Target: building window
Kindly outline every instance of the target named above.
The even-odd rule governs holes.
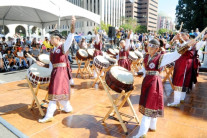
[[[156,8],[157,10],[158,7],[150,3],[150,5]]]
[[[149,12],[149,14],[156,16],[158,16],[156,14]]]
[[[151,8],[148,8],[151,10],[156,12],[158,11]]]
[[[153,2],[157,4],[159,4],[154,0],[150,0]]]
[[[157,20],[156,18],[149,17],[150,19]]]

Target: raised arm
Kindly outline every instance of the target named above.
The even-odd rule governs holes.
[[[66,40],[64,44],[64,50],[66,53],[69,49],[72,43],[74,38],[75,26],[75,22],[76,20],[74,16],[72,18],[71,29],[71,33],[68,35]]]
[[[170,53],[167,53],[162,56],[164,57],[161,57],[161,65],[160,63],[159,68],[162,67],[166,66],[166,65],[171,63],[177,60],[181,55],[182,54],[183,54],[188,50],[190,50],[188,49],[192,47],[190,46],[194,46],[196,42],[195,40],[191,40],[191,41],[180,48],[174,52]]]
[[[100,41],[100,37],[96,28],[95,26],[94,30],[95,36],[95,42],[97,45]]]
[[[129,31],[128,35],[126,39],[125,50],[126,52],[129,48],[130,44],[130,36],[132,33],[132,31]]]

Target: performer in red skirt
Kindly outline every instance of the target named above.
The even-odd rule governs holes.
[[[174,102],[172,103],[168,103],[168,106],[173,107],[179,107],[180,103],[184,101],[186,94],[187,90],[192,88],[192,84],[197,82],[195,80],[197,76],[194,71],[193,65],[195,65],[195,68],[198,68],[198,62],[196,62],[197,56],[196,48],[194,47],[193,47],[188,49],[175,63],[174,71],[173,76],[173,81],[172,81],[175,88],[174,91]],[[188,34],[184,32],[176,38],[173,40],[179,40],[180,44],[180,45],[184,45],[189,42],[191,41]],[[196,64],[193,64],[194,63]]]
[[[190,44],[194,44],[196,42],[189,43],[189,45],[184,46],[182,50],[180,48],[179,50],[172,53],[162,54],[161,54],[157,51],[159,51],[160,44],[158,40],[154,39],[149,42],[148,47],[148,53],[145,57],[143,63],[143,68],[138,73],[138,75],[143,75],[145,76],[143,81],[142,84],[141,92],[139,104],[139,112],[143,114],[141,125],[138,134],[134,137],[138,138],[147,136],[146,135],[148,130],[155,131],[156,129],[157,117],[162,117],[164,112],[163,90],[163,87],[161,78],[159,74],[163,67],[178,59],[181,55],[179,54],[181,54],[188,49]]]
[[[45,117],[43,119],[39,119],[39,122],[42,123],[52,121],[54,113],[56,109],[56,102],[58,101],[62,104],[64,108],[63,109],[64,112],[70,112],[73,110],[71,105],[70,104],[69,100],[70,96],[70,83],[71,75],[70,66],[67,54],[66,53],[70,47],[74,38],[75,18],[76,17],[72,17],[71,29],[71,33],[68,36],[64,44],[60,42],[62,37],[61,34],[57,30],[50,32],[51,38],[51,43],[54,47],[50,55],[50,59],[51,63],[50,65],[53,69],[51,75],[51,80],[50,80],[48,96],[49,103]],[[45,66],[43,63],[39,62],[36,63],[41,66]]]
[[[93,57],[95,57],[99,55],[102,55],[103,57],[102,48],[102,39],[98,33],[97,29],[96,31],[96,26],[94,29],[95,36],[96,34],[95,39],[95,43],[94,47],[95,49]],[[95,70],[94,71],[94,78],[98,77],[97,76],[97,74]]]
[[[133,31],[129,31],[128,37],[127,37],[126,41],[122,40],[120,42],[120,46],[121,48],[119,52],[119,56],[118,65],[125,68],[126,69],[130,71],[131,71],[131,62],[128,57],[129,55],[129,50],[130,46],[129,48],[130,42],[130,36],[132,32]]]
[[[95,43],[94,47],[95,49],[93,57],[94,56],[95,57],[99,55],[103,55],[102,50],[101,52],[102,48],[102,39],[98,33],[96,29],[97,28],[94,28],[95,36],[96,34],[95,39]]]

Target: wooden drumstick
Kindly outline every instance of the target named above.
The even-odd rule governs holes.
[[[28,57],[29,57],[36,62],[38,61],[33,57],[33,56],[28,53],[27,52]]]
[[[183,22],[181,22],[181,27],[180,25],[179,34],[181,32],[183,24]]]

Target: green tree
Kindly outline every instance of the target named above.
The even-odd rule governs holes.
[[[111,25],[109,24],[105,24],[102,20],[101,23],[100,28],[98,25],[96,28],[98,31],[101,27],[101,29],[106,31],[108,34],[109,28]]]
[[[133,32],[134,32],[138,24],[136,19],[130,18],[123,18],[123,23],[120,27],[125,29],[126,30],[133,30]]]
[[[187,29],[188,31],[193,30],[197,29],[198,27],[201,32],[207,25],[207,0],[179,0],[176,9],[176,16],[178,20],[178,25],[176,27],[178,30],[180,27],[181,22],[183,22],[183,29]]]
[[[143,25],[137,25],[135,29],[135,32],[140,33],[147,33],[147,27]]]
[[[163,34],[169,31],[166,29],[159,29],[158,32],[158,34]]]

